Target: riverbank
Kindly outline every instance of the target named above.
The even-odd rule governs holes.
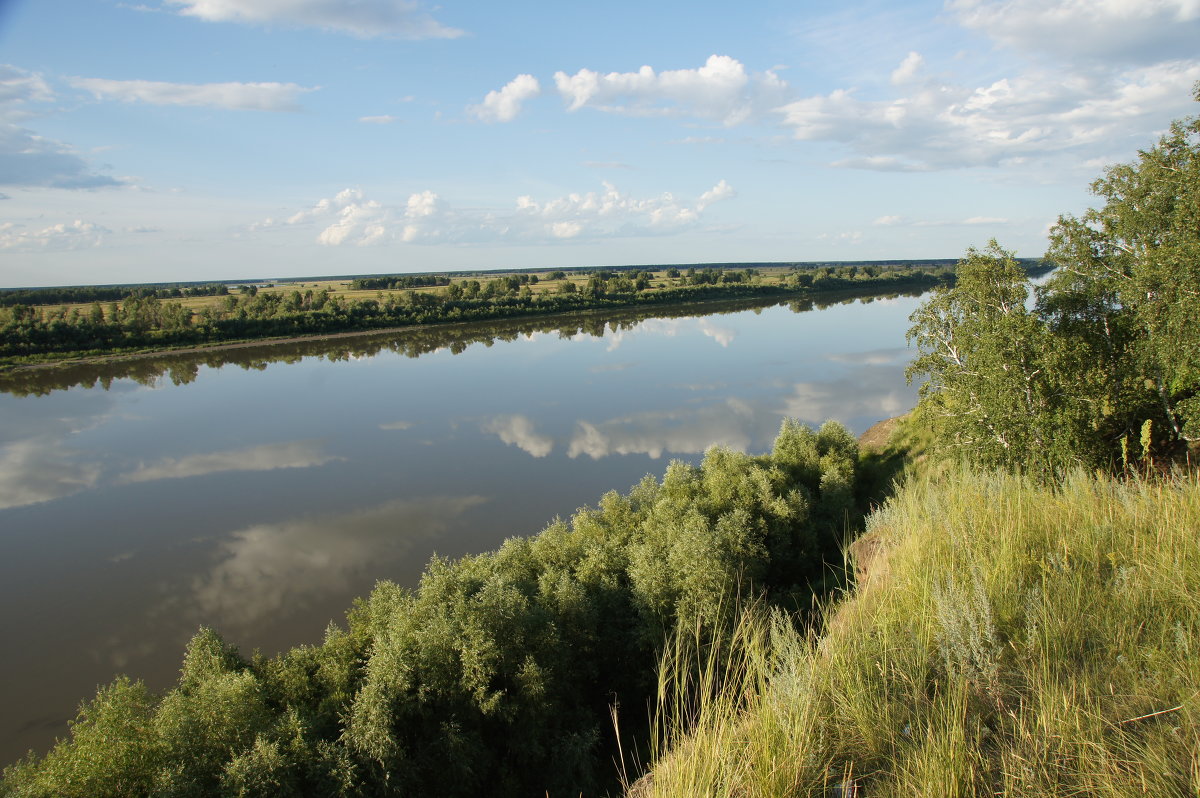
[[[818,308],[856,299],[871,299],[902,294],[915,295],[925,288],[915,292],[845,290],[817,292],[798,290],[743,297],[699,296],[680,302],[649,303],[643,302],[617,303],[537,313],[525,312],[482,319],[449,319],[427,323],[316,334],[268,337],[190,345],[151,347],[130,351],[72,356],[48,354],[32,362],[13,362],[0,358],[0,378],[49,370],[149,360],[171,356],[204,355],[257,348],[290,346],[348,340],[361,340],[399,336],[416,336],[433,331],[444,331],[452,336],[455,331],[478,329],[482,325],[510,323],[545,326],[602,316],[608,318],[634,312],[655,315],[675,316],[694,311],[702,312],[724,307],[735,309],[754,306],[768,307],[783,302],[800,302]]]
[[[217,345],[243,346],[251,342],[303,340],[341,334],[377,332],[430,325],[544,316],[565,313],[695,304],[751,298],[808,301],[827,296],[872,296],[918,291],[953,282],[953,268],[884,267],[824,269],[763,275],[753,268],[742,270],[708,269],[681,274],[641,272],[618,274],[601,271],[589,275],[585,282],[565,278],[553,285],[527,274],[498,277],[486,282],[462,279],[447,286],[352,298],[323,289],[290,290],[279,287],[185,301],[207,303],[200,309],[152,295],[133,295],[108,305],[41,307],[20,304],[0,308],[0,368],[62,361],[77,362],[112,356],[136,356],[167,351],[193,351]]]

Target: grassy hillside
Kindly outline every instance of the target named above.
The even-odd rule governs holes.
[[[827,609],[825,629],[804,635],[779,611],[747,615],[732,652],[698,662],[684,643],[665,661],[660,696],[659,756],[652,773],[629,792],[643,796],[958,796],[1199,795],[1200,775],[1200,483],[1196,476],[1124,481],[1075,473],[1056,486],[961,467],[911,480],[868,520],[868,531],[850,550],[858,576],[856,588]],[[680,697],[686,692],[706,696],[699,703]],[[723,677],[717,662],[733,666]]]

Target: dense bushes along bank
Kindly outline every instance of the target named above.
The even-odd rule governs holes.
[[[225,296],[219,305],[195,313],[178,302],[164,301],[152,295],[130,295],[119,303],[93,303],[90,309],[45,313],[40,308],[20,304],[0,308],[0,362],[183,346],[272,337],[287,337],[402,326],[487,320],[585,310],[674,304],[725,299],[787,297],[841,291],[869,294],[926,288],[953,280],[949,269],[852,269],[795,272],[778,284],[758,283],[751,271],[704,270],[673,280],[670,286],[650,289],[648,279],[605,273],[595,274],[581,290],[572,282],[563,282],[555,293],[532,292],[529,275],[459,282],[431,292],[410,290],[370,299],[346,299],[323,290],[254,292]]]
[[[178,686],[154,697],[137,681],[118,679],[82,708],[69,740],[6,770],[0,794],[16,796],[221,795],[563,795],[594,794],[615,778],[611,705],[618,704],[628,728],[645,739],[645,707],[655,692],[654,670],[663,642],[677,624],[712,629],[734,612],[738,597],[765,594],[774,604],[808,606],[814,588],[829,577],[848,526],[861,518],[864,486],[855,439],[834,423],[816,432],[787,420],[769,455],[754,457],[714,447],[697,467],[674,461],[660,481],[648,476],[625,495],[609,492],[598,504],[529,538],[512,539],[492,554],[431,562],[416,591],[383,582],[349,612],[346,628],[330,628],[322,645],[299,647],[274,658],[244,659],[211,630],[202,630],[188,646]]]

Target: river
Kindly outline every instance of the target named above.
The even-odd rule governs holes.
[[[919,299],[903,296],[814,306],[752,302],[444,328],[60,368],[0,377],[0,631],[7,646],[0,670],[0,762],[7,763],[64,735],[78,703],[122,672],[162,690],[177,677],[183,646],[201,624],[213,627],[247,654],[257,647],[267,654],[322,638],[323,630],[381,578],[413,586],[431,555],[456,556],[490,550],[512,535],[529,535],[612,489],[624,491],[648,472],[659,476],[672,457],[696,462],[710,444],[764,452],[785,415],[816,425],[832,417],[856,433],[915,404],[915,390],[905,385],[905,332]]]

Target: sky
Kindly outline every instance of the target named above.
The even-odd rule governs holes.
[[[1200,0],[951,0],[928,2],[770,0],[577,3],[383,0],[0,0],[0,287],[221,280],[455,270],[683,263],[953,258],[994,238],[1020,256],[1041,256],[1053,221],[1095,203],[1087,187],[1110,164],[1131,161],[1175,120],[1198,112],[1191,88],[1200,77]]]

